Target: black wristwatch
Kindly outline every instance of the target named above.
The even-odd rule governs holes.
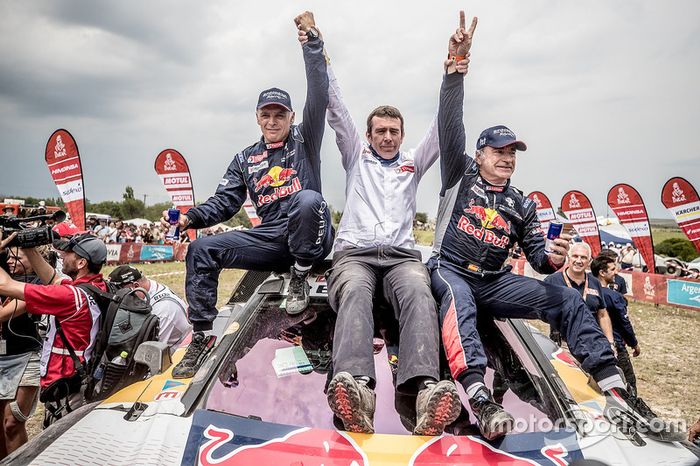
[[[313,27],[310,27],[306,32],[308,38],[314,40],[319,38],[319,33],[317,29]]]

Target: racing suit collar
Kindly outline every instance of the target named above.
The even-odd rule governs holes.
[[[491,183],[486,180],[479,174],[479,179],[484,187],[485,191],[498,192],[505,192],[509,188],[511,179],[508,179],[505,185],[495,185]]]
[[[285,147],[288,141],[291,134],[291,130],[290,129],[290,133],[284,141],[280,141],[275,143],[269,143],[265,142],[264,137],[265,136],[261,136],[259,141],[261,145],[262,145],[268,150],[280,148]]]
[[[394,163],[398,160],[400,156],[400,152],[397,152],[397,153],[393,158],[389,159],[385,159],[380,156],[374,149],[371,145],[369,147],[373,156],[384,166],[388,166]]]

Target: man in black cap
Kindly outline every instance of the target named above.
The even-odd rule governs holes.
[[[158,340],[168,344],[171,354],[175,351],[183,340],[188,336],[192,328],[188,320],[185,302],[168,287],[144,276],[138,269],[129,265],[123,265],[114,269],[108,277],[110,284],[117,288],[142,288],[147,292],[152,311],[159,318],[159,335]]]
[[[633,414],[634,402],[626,391],[611,346],[579,293],[573,289],[546,284],[536,279],[510,273],[511,266],[504,267],[510,249],[516,242],[521,246],[530,264],[538,273],[553,273],[565,263],[571,236],[565,233],[554,241],[550,251],[545,251],[545,239],[537,219],[535,203],[509,183],[516,165],[516,152],[528,149],[508,127],[500,125],[485,129],[477,140],[474,159],[466,155],[462,105],[458,117],[444,113],[441,105],[438,115],[441,173],[442,182],[433,255],[429,262],[433,292],[438,302],[442,336],[448,362],[453,378],[463,385],[483,436],[493,440],[512,430],[515,420],[495,400],[483,381],[487,360],[476,325],[477,310],[499,318],[536,318],[548,323],[564,337],[572,354],[593,377],[605,394],[608,403],[606,414],[628,412],[641,429],[667,440],[678,436],[676,432],[666,430],[662,420],[644,419],[644,413]],[[463,80],[455,80],[447,91],[461,102],[464,94]],[[662,427],[652,432],[650,426]]]
[[[67,341],[82,364],[89,361],[101,313],[95,301],[80,285],[90,284],[105,292],[107,288],[100,272],[107,256],[106,245],[88,232],[71,238],[57,241],[54,245],[61,253],[63,261],[63,271],[69,278],[57,275],[55,271],[34,248],[24,250],[33,270],[45,285],[23,283],[12,279],[4,270],[0,270],[0,294],[18,300],[18,307],[0,309],[0,322],[28,313],[37,315],[48,314],[50,321],[49,329],[43,344],[40,366],[42,396],[49,393],[57,387],[63,385],[71,387],[68,393],[46,404],[45,427],[82,404],[85,400],[78,385],[66,382],[76,376],[76,368],[65,342]],[[2,241],[1,249],[8,241]]]
[[[260,140],[238,153],[229,166],[214,195],[205,202],[178,218],[181,228],[205,228],[229,219],[241,208],[248,193],[262,223],[249,231],[235,231],[199,238],[189,245],[186,261],[186,295],[189,306],[189,317],[195,333],[186,353],[173,371],[174,378],[193,377],[202,359],[202,355],[210,345],[212,325],[216,315],[217,290],[219,273],[224,268],[271,271],[291,271],[286,302],[286,312],[297,315],[307,307],[309,289],[306,278],[312,264],[329,253],[332,243],[330,212],[321,194],[320,151],[325,122],[325,112],[328,101],[328,80],[322,42],[310,12],[294,18],[297,23],[303,21],[311,39],[302,48],[306,68],[307,96],[301,125],[294,125],[295,115],[289,94],[275,87],[261,92],[256,109],[256,119],[262,133]]]

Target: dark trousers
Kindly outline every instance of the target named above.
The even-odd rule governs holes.
[[[637,393],[636,375],[635,374],[629,353],[625,344],[616,342],[618,366],[622,371],[629,386],[632,390],[629,392]]]
[[[189,307],[189,318],[196,332],[210,329],[218,311],[216,307],[219,272],[225,268],[234,268],[250,270],[275,271],[279,272],[288,270],[295,260],[303,264],[310,264],[325,257],[331,250],[333,237],[329,210],[320,193],[309,190],[302,190],[294,195],[291,201],[287,219],[269,224],[263,224],[246,231],[233,231],[197,239],[189,245],[186,260],[186,278],[185,289]]]
[[[538,319],[548,323],[553,329],[558,329],[568,345],[571,352],[588,372],[597,380],[616,374],[615,358],[609,343],[578,292],[569,288],[550,285],[538,280],[505,272],[482,277],[468,272],[446,261],[433,258],[428,262],[433,292],[438,302],[442,337],[452,376],[456,379],[466,371],[480,373],[483,378],[487,360],[476,326],[477,309],[499,318],[515,318]]]
[[[429,276],[418,251],[380,246],[340,251],[334,255],[333,266],[328,279],[330,305],[337,313],[333,344],[333,362],[334,374],[344,371],[354,376],[370,376],[372,388],[376,380],[373,352],[374,320],[374,306],[375,290],[378,286],[392,308],[399,327],[398,366],[396,382],[397,390],[409,393],[415,392],[415,377],[429,377],[438,380],[439,347],[438,326],[435,302],[431,294]]]

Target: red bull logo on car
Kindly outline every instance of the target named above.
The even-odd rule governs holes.
[[[298,177],[295,177],[297,171],[291,168],[283,168],[279,166],[275,166],[270,169],[256,181],[255,187],[255,191],[258,192],[270,187],[274,188],[274,192],[263,195],[258,195],[257,204],[258,207],[275,201],[282,198],[287,197],[301,190],[301,185]],[[291,185],[283,186],[290,181]]]

